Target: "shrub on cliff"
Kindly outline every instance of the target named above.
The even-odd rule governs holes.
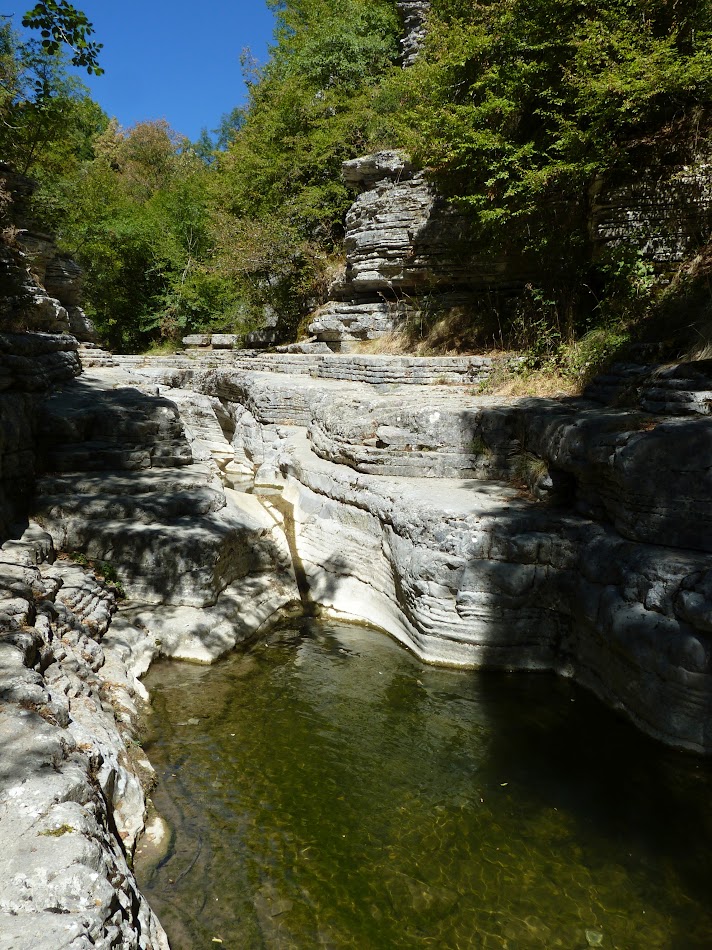
[[[707,0],[550,0],[433,0],[426,48],[412,69],[390,79],[383,100],[397,103],[392,118],[398,143],[409,149],[420,163],[432,169],[441,190],[472,212],[484,245],[528,255],[539,275],[536,292],[545,305],[547,334],[553,326],[570,336],[630,300],[638,308],[636,247],[629,247],[594,267],[589,233],[591,186],[599,178],[614,180],[649,163],[694,161],[700,146],[709,148],[712,86],[712,4]],[[627,281],[620,280],[627,261],[631,266]],[[608,294],[613,301],[592,314]]]

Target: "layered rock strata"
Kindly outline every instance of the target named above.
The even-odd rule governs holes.
[[[504,293],[521,287],[526,275],[523,264],[480,250],[476,252],[471,241],[468,219],[438,194],[423,172],[414,170],[407,156],[400,152],[386,151],[348,161],[343,166],[344,181],[359,194],[346,216],[346,266],[342,275],[331,285],[329,300],[312,318],[307,332],[338,350],[347,351],[351,343],[385,336],[404,322],[429,323],[435,317],[473,304],[473,294],[495,288]]]
[[[209,661],[262,629],[286,607],[306,599],[309,605],[379,626],[428,662],[477,667],[548,670],[571,675],[662,741],[701,752],[712,752],[712,567],[709,537],[711,372],[705,362],[671,367],[617,366],[581,399],[506,399],[477,395],[488,362],[286,354],[218,361],[171,358],[133,361],[67,381],[45,399],[32,431],[43,469],[34,510],[44,525],[0,550],[0,660],[6,673],[0,724],[11,749],[0,778],[12,849],[0,877],[0,905],[11,947],[51,947],[93,945],[164,947],[164,936],[136,889],[127,863],[145,813],[140,779],[151,770],[130,743],[133,714],[143,690],[137,678],[159,654]],[[55,550],[77,551],[120,579],[129,598],[115,611],[116,590],[74,563],[53,560]],[[236,491],[248,476],[258,494]]]
[[[692,552],[626,542],[615,530],[575,515],[533,505],[500,482],[439,479],[425,483],[415,479],[361,475],[315,457],[305,441],[295,438],[284,445],[280,468],[287,477],[286,498],[292,502],[300,555],[314,600],[344,615],[367,620],[389,631],[425,660],[460,665],[514,669],[552,669],[574,676],[610,703],[623,709],[647,731],[667,741],[701,751],[710,750],[710,654],[708,582],[709,558]]]
[[[599,180],[592,189],[591,233],[597,255],[610,247],[632,245],[641,256],[663,271],[672,271],[676,265],[695,253],[712,236],[712,164],[707,157],[691,165],[669,168],[644,168],[632,179],[611,185]]]
[[[401,385],[434,385],[446,383],[483,384],[489,377],[496,362],[490,358],[482,356],[430,357],[352,354],[346,359],[330,351],[326,353],[291,353],[269,354],[239,352],[235,354],[204,353],[163,357],[136,357],[114,356],[114,363],[120,367],[136,373],[141,379],[152,380],[167,384],[168,373],[175,371],[170,378],[190,385],[195,377],[215,369],[231,371],[258,372],[281,375],[301,375],[324,380],[330,379],[366,383],[381,386],[396,384]]]
[[[522,255],[497,253],[474,238],[468,218],[440,194],[425,170],[415,170],[407,154],[396,151],[384,151],[345,162],[342,167],[343,180],[358,194],[346,216],[345,267],[330,288],[328,301],[313,314],[308,327],[309,334],[338,352],[356,352],[359,343],[383,337],[406,324],[411,330],[432,324],[441,317],[480,310],[488,296],[494,296],[499,309],[506,308],[507,299],[521,294],[527,282],[538,280],[535,266]],[[606,252],[625,253],[627,248],[665,279],[707,244],[712,233],[712,164],[704,153],[693,164],[644,167],[625,181],[599,179],[592,184],[588,220],[591,260],[596,260]],[[407,27],[404,48],[405,63],[412,63],[424,36],[428,2],[399,2]]]
[[[284,487],[284,497],[293,507],[295,549],[313,602],[347,616],[377,624],[429,661],[500,668],[552,669],[575,677],[663,741],[699,751],[711,752],[712,675],[712,564],[709,559],[709,410],[712,382],[705,363],[666,369],[622,367],[586,399],[494,399],[457,386],[377,386],[357,381],[340,384],[313,376],[212,370],[194,373],[191,384],[218,399],[233,418],[235,463],[256,474],[258,484]]]
[[[152,781],[152,767],[133,740],[137,706],[143,691],[134,674],[143,672],[140,657],[127,664],[128,645],[107,632],[115,606],[115,590],[72,562],[55,560],[50,537],[37,527],[0,547],[0,740],[3,752],[0,764],[0,837],[4,853],[0,868],[0,947],[10,950],[58,950],[91,946],[167,950],[168,943],[160,925],[138,889],[130,864],[145,811],[144,787]]]
[[[0,948],[44,950],[94,946],[167,950],[166,936],[138,890],[130,867],[133,851],[146,815],[145,789],[154,777],[133,736],[138,702],[147,698],[138,678],[159,654],[209,662],[256,632],[282,609],[300,600],[279,510],[224,487],[220,471],[229,470],[235,456],[222,428],[233,420],[215,398],[173,390],[173,401],[132,387],[112,369],[77,379],[76,340],[22,334],[6,348],[13,390],[0,394],[2,475],[24,487],[25,497],[9,508],[2,533],[16,536],[0,548],[0,739],[4,745],[0,776],[0,838],[6,855],[0,873]],[[38,379],[50,380],[30,357],[71,353],[61,387],[36,393]],[[34,523],[22,535],[15,525],[36,471],[47,473],[35,481]],[[80,564],[92,563],[116,585],[100,580]]]
[[[44,449],[43,464],[48,474],[38,481],[34,516],[45,525],[59,551],[80,551],[91,559],[115,565],[132,606],[122,616],[158,641],[162,655],[210,661],[252,634],[274,614],[299,598],[279,518],[265,510],[254,498],[222,486],[219,463],[227,466],[232,454],[209,400],[173,393],[174,400],[141,392],[107,370],[88,377],[50,396],[45,406],[41,434]]]

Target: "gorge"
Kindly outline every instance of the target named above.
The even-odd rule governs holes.
[[[446,198],[447,181],[386,142],[367,155],[335,136],[341,178],[325,183],[322,167],[279,208],[215,218],[223,229],[213,251],[242,330],[194,316],[223,298],[191,256],[150,246],[146,274],[170,273],[175,281],[150,292],[162,311],[134,313],[143,291],[126,266],[149,219],[113,219],[88,276],[98,316],[107,300],[137,323],[124,328],[110,307],[99,335],[82,308],[81,270],[28,211],[35,183],[3,163],[0,196],[16,214],[0,243],[0,873],[0,950],[168,949],[202,946],[404,946],[702,948],[709,937],[712,710],[712,363],[708,339],[712,167],[704,134],[667,151],[672,123],[625,173],[593,175],[570,202],[545,200],[544,229],[580,250],[580,260],[561,259],[578,294],[576,319],[603,339],[567,393],[510,395],[502,382],[565,351],[564,304],[533,284],[541,264],[529,243],[473,241],[472,194]],[[400,71],[389,95],[409,101],[398,82],[419,60],[431,3],[403,0],[395,5],[405,27],[394,54],[384,36],[358,54]],[[129,152],[162,139],[125,134],[109,127],[81,179],[96,183],[124,173],[144,212],[153,199]],[[152,353],[108,352],[105,340],[142,340],[158,330],[183,346]],[[610,360],[624,304],[649,333]],[[306,101],[330,120],[341,116],[331,74]],[[250,209],[237,171],[249,133],[221,157],[241,202]],[[542,338],[514,353],[504,347],[507,319]],[[171,175],[203,160],[165,138]],[[655,337],[653,285],[678,306]],[[586,311],[605,272],[628,285]],[[469,345],[494,317],[500,348]],[[289,230],[298,215],[313,214],[307,241]],[[368,13],[391,25],[396,13],[381,4]],[[678,345],[686,320],[700,346]],[[176,205],[192,211],[186,177]],[[440,327],[439,353],[423,355]],[[702,299],[685,297],[689,277]],[[264,81],[290,83],[278,70]]]
[[[158,655],[209,662],[264,633],[285,613],[318,612],[379,627],[428,663],[506,670],[552,670],[577,680],[658,740],[700,753],[710,752],[710,567],[707,543],[710,380],[706,363],[615,367],[578,399],[506,398],[478,394],[494,365],[484,357],[422,358],[316,353],[265,354],[205,349],[171,357],[93,357],[112,364],[79,370],[75,345],[66,335],[28,334],[2,337],[12,381],[3,394],[4,474],[16,486],[19,472],[39,471],[28,528],[3,544],[3,759],[7,773],[2,821],[14,845],[2,887],[3,938],[22,948],[28,914],[33,915],[32,946],[75,946],[79,933],[100,934],[105,946],[161,946],[160,927],[139,895],[127,864],[144,821],[144,791],[152,768],[133,741],[137,705],[147,697],[139,678]],[[31,391],[47,360],[65,367],[47,396]]]

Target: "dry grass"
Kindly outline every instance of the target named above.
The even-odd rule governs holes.
[[[400,327],[383,337],[363,343],[360,352],[374,354],[432,356],[452,356],[479,353],[481,349],[477,323],[470,312],[461,307],[454,307],[438,318],[431,320],[425,312],[421,321],[417,314],[404,319]]]
[[[703,319],[691,328],[697,340],[683,354],[684,361],[696,361],[712,359],[712,319]]]
[[[412,355],[413,351],[405,335],[402,332],[394,331],[386,335],[372,340],[364,341],[358,345],[357,352],[368,355]]]
[[[490,357],[495,362],[490,378],[478,387],[477,394],[510,397],[532,396],[547,397],[561,397],[579,395],[583,387],[582,381],[563,374],[552,368],[527,371],[517,366],[518,353],[499,350],[489,350],[466,354]],[[414,347],[408,335],[399,330],[377,339],[363,342],[358,348],[358,353],[380,355],[401,355],[434,356],[464,355],[460,350],[441,348],[433,351],[424,340]]]
[[[582,388],[581,383],[577,380],[565,377],[553,370],[543,370],[520,373],[511,370],[497,379],[497,374],[492,374],[496,377],[487,382],[481,391],[484,394],[512,397],[526,396],[549,397],[562,397],[580,395]]]

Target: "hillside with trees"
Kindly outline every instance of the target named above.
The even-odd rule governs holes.
[[[277,21],[268,63],[244,62],[249,101],[225,117],[220,129],[192,144],[159,121],[122,129],[107,117],[66,69],[67,56],[96,71],[100,51],[80,19],[73,43],[58,43],[46,22],[28,22],[48,34],[41,43],[20,43],[7,21],[0,34],[2,158],[38,181],[31,212],[83,266],[86,308],[107,344],[121,350],[141,349],[206,329],[243,333],[275,314],[283,340],[294,339],[309,312],[324,300],[330,279],[341,259],[345,214],[353,198],[341,179],[341,162],[379,149],[404,148],[431,175],[439,190],[472,218],[472,240],[486,251],[504,250],[528,261],[533,275],[516,299],[493,303],[487,320],[473,307],[466,345],[520,347],[537,363],[565,364],[576,341],[591,339],[594,359],[631,340],[664,338],[669,346],[687,345],[668,314],[683,312],[682,323],[700,322],[709,308],[707,234],[692,258],[667,269],[654,266],[635,239],[618,242],[601,255],[591,246],[590,205],[600,187],[631,180],[642,169],[655,177],[709,162],[712,70],[712,4],[707,0],[495,0],[485,3],[433,0],[424,48],[414,65],[404,70],[398,56],[402,27],[395,0],[269,0]],[[45,17],[67,6],[41,3]]]

